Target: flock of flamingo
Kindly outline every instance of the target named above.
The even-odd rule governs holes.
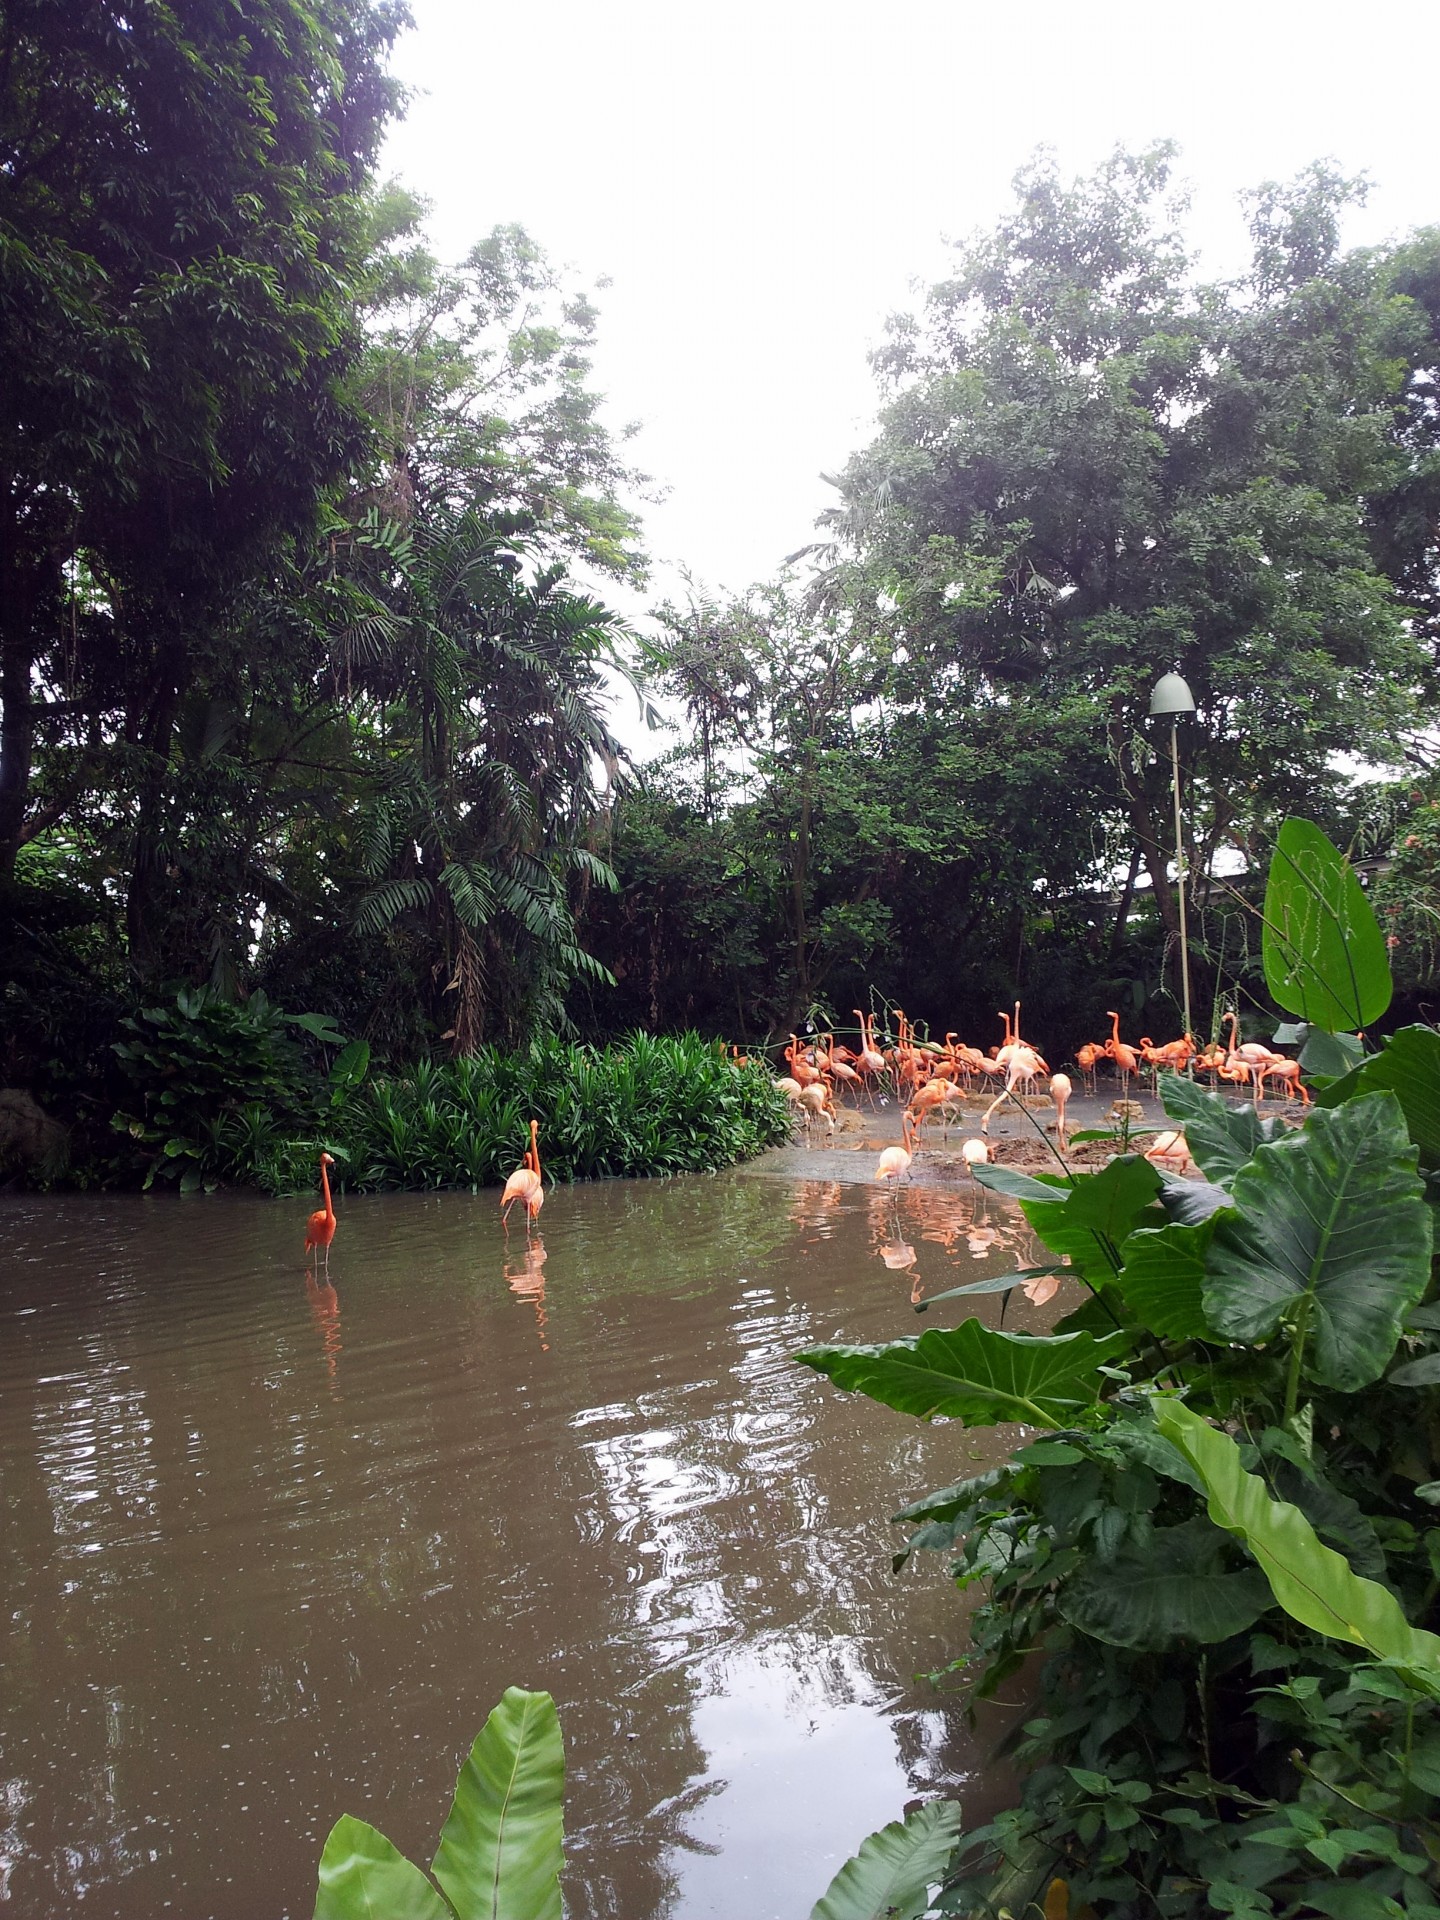
[[[989,1161],[988,1122],[1001,1103],[1039,1093],[1042,1075],[1055,1110],[1054,1128],[1061,1151],[1067,1146],[1066,1108],[1074,1087],[1067,1072],[1053,1072],[1039,1051],[1021,1036],[1019,1000],[1012,1016],[1002,1010],[1003,1040],[985,1053],[948,1032],[943,1044],[918,1039],[904,1012],[896,1009],[896,1038],[883,1048],[876,1043],[873,1016],[854,1009],[861,1045],[854,1051],[827,1032],[804,1045],[793,1032],[783,1054],[790,1071],[773,1082],[787,1096],[808,1134],[815,1123],[835,1129],[837,1092],[850,1088],[874,1107],[879,1089],[903,1101],[902,1144],[881,1152],[875,1178],[894,1187],[908,1176],[927,1121],[938,1112],[944,1139],[951,1116],[976,1086],[999,1086],[980,1119],[980,1136],[965,1139],[960,1154],[972,1166]],[[1230,1044],[1198,1047],[1189,1036],[1156,1046],[1147,1035],[1134,1047],[1120,1039],[1118,1012],[1108,1013],[1113,1028],[1108,1040],[1080,1045],[1074,1060],[1089,1091],[1096,1092],[1099,1065],[1110,1062],[1124,1099],[1134,1078],[1148,1068],[1157,1081],[1161,1067],[1210,1076],[1212,1082],[1248,1085],[1259,1105],[1268,1081],[1276,1083],[1286,1100],[1309,1103],[1298,1062],[1255,1042],[1240,1043],[1238,1014],[1226,1013]],[[517,1202],[524,1208],[527,1243],[545,1200],[538,1144],[538,1122],[530,1120],[530,1143],[519,1166],[507,1179],[499,1200],[503,1225]],[[337,1224],[328,1177],[333,1158],[322,1150],[319,1167],[324,1206],[310,1214],[304,1252],[323,1254],[325,1274]],[[1183,1165],[1189,1158],[1183,1132],[1160,1132],[1145,1153],[1160,1164]],[[737,1065],[749,1064],[732,1048]]]
[[[1067,1072],[1053,1072],[1037,1048],[1022,1038],[1018,1000],[1013,1015],[1000,1011],[1004,1039],[985,1053],[948,1032],[943,1044],[918,1040],[904,1012],[896,1009],[896,1038],[884,1049],[875,1044],[874,1017],[854,1009],[861,1044],[856,1052],[825,1032],[804,1046],[793,1032],[783,1055],[789,1071],[773,1083],[791,1102],[808,1135],[816,1123],[834,1131],[837,1090],[849,1088],[872,1105],[881,1086],[903,1102],[901,1146],[888,1148],[881,1154],[875,1178],[895,1184],[907,1176],[927,1121],[938,1112],[943,1136],[948,1137],[948,1119],[977,1085],[1000,1085],[980,1119],[980,1136],[964,1140],[961,1155],[972,1165],[989,1161],[989,1120],[1002,1102],[1040,1093],[1042,1075],[1055,1109],[1055,1133],[1062,1152],[1067,1145],[1066,1108],[1074,1087]],[[1158,1045],[1145,1035],[1135,1047],[1121,1039],[1119,1013],[1111,1011],[1112,1032],[1106,1041],[1082,1044],[1074,1059],[1088,1090],[1095,1093],[1101,1063],[1111,1064],[1124,1100],[1132,1080],[1148,1069],[1154,1086],[1162,1068],[1208,1076],[1213,1083],[1243,1084],[1252,1089],[1257,1106],[1264,1098],[1267,1081],[1275,1083],[1287,1101],[1309,1102],[1298,1062],[1258,1043],[1240,1042],[1238,1014],[1226,1013],[1230,1043],[1198,1047],[1190,1036]],[[1171,1130],[1159,1133],[1146,1150],[1147,1157],[1171,1166],[1185,1165],[1190,1155],[1182,1132]]]

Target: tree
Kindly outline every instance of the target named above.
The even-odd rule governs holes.
[[[1197,286],[1167,199],[1174,151],[1164,145],[1139,155],[1117,154],[1091,177],[1066,186],[1043,157],[1018,176],[1016,212],[961,250],[954,277],[931,290],[924,319],[898,319],[876,363],[888,393],[879,437],[844,470],[841,505],[830,515],[832,582],[850,569],[911,588],[898,636],[946,700],[1019,722],[1041,701],[1084,710],[1107,769],[1102,809],[1127,822],[1172,936],[1176,910],[1166,871],[1168,770],[1143,737],[1147,695],[1160,670],[1179,667],[1201,706],[1186,750],[1195,868],[1227,842],[1254,858],[1279,810],[1325,803],[1337,753],[1392,762],[1420,713],[1426,663],[1370,542],[1365,504],[1393,493],[1407,472],[1396,423],[1412,405],[1406,383],[1431,340],[1417,303],[1395,292],[1377,257],[1338,250],[1338,217],[1359,189],[1322,166],[1252,197],[1253,268],[1237,286]],[[958,591],[918,592],[936,577],[937,547]],[[978,601],[959,590],[987,571],[994,586]]]
[[[87,719],[119,696],[136,800],[128,921],[133,960],[145,967],[165,876],[159,830],[172,737],[197,663],[241,586],[274,548],[312,524],[321,491],[362,455],[365,421],[344,386],[362,341],[351,291],[367,244],[359,197],[398,90],[382,66],[404,11],[373,0],[258,0],[241,12],[219,0],[185,6],[14,0],[0,25],[0,348],[6,369],[0,426],[0,883],[12,876],[18,847],[65,810],[65,794],[52,794],[36,817],[28,809],[36,740],[83,744]]]

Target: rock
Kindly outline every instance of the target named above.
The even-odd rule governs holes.
[[[69,1130],[59,1122],[49,1117],[28,1092],[21,1089],[0,1089],[0,1169],[19,1167],[43,1181],[52,1180],[64,1171],[69,1161]]]

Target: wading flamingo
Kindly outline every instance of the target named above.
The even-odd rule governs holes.
[[[1128,1086],[1130,1077],[1138,1074],[1140,1061],[1135,1049],[1119,1039],[1119,1013],[1109,1009],[1106,1016],[1112,1020],[1112,1035],[1106,1046],[1105,1051],[1115,1064],[1122,1082],[1122,1097],[1128,1093]]]
[[[1067,1074],[1060,1072],[1051,1076],[1049,1090],[1056,1109],[1056,1131],[1058,1143],[1063,1151],[1066,1145],[1066,1106],[1072,1091],[1072,1084]]]
[[[902,1146],[886,1148],[881,1154],[875,1173],[875,1179],[893,1183],[897,1189],[901,1178],[908,1176],[917,1143],[913,1121],[907,1108],[902,1115]]]
[[[538,1121],[530,1121],[531,1143],[524,1156],[522,1166],[509,1176],[501,1197],[502,1222],[508,1235],[508,1215],[510,1207],[519,1200],[525,1208],[527,1240],[530,1236],[531,1223],[538,1217],[544,1201],[543,1181],[538,1152]]]
[[[325,1270],[327,1274],[329,1249],[335,1235],[337,1220],[333,1207],[327,1169],[335,1163],[327,1151],[320,1154],[320,1172],[324,1207],[313,1212],[309,1218],[305,1242],[305,1251],[307,1255],[314,1249],[323,1249]]]

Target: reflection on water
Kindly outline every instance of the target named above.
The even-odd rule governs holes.
[[[909,1298],[1015,1264],[1018,1227],[989,1195],[732,1177],[556,1190],[546,1208],[546,1240],[506,1244],[490,1194],[349,1199],[327,1279],[297,1257],[305,1207],[240,1198],[0,1200],[0,1488],[7,1530],[0,1599],[8,1628],[0,1722],[0,1899],[22,1914],[281,1920],[310,1913],[323,1834],[342,1810],[372,1819],[412,1856],[429,1859],[462,1752],[507,1683],[549,1688],[560,1705],[567,1747],[568,1913],[640,1920],[802,1916],[857,1841],[918,1793],[957,1789],[980,1812],[962,1732],[914,1673],[942,1664],[960,1645],[959,1605],[936,1561],[892,1579],[886,1514],[967,1469],[997,1437],[921,1425],[841,1394],[790,1358],[809,1342],[882,1340],[917,1330]]]
[[[532,1303],[541,1350],[548,1351],[544,1264],[547,1256],[543,1241],[536,1234],[517,1258],[508,1252],[502,1270],[510,1290],[517,1298]]]

